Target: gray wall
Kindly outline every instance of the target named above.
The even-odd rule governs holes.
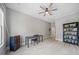
[[[15,34],[13,33],[20,34],[22,39],[22,44],[23,44],[25,37],[25,36],[29,36],[30,34],[30,36],[36,34],[41,34],[45,36],[43,37],[48,37],[46,36],[50,33],[49,32],[50,23],[43,21],[39,19],[33,17],[19,12],[8,8],[5,10],[7,10],[6,14],[7,12],[7,21],[8,29],[10,33],[10,35],[11,35]]]

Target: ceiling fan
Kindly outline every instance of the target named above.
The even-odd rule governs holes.
[[[57,9],[58,8],[53,8],[53,3],[50,3],[47,8],[45,5],[40,5],[40,8],[44,11],[39,12],[39,14],[44,14],[44,16],[48,15],[52,15],[52,11],[56,11]]]

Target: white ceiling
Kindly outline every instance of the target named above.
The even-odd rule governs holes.
[[[40,19],[43,20],[50,22],[51,22],[55,19],[57,19],[61,17],[73,14],[79,12],[79,4],[77,3],[55,3],[54,2],[53,7],[59,9],[57,11],[53,11],[53,15],[42,16],[44,15],[40,14],[37,14],[41,11],[43,10],[40,8],[41,3],[7,3],[6,5],[7,7],[15,10],[29,15]],[[47,6],[49,4],[43,4]]]

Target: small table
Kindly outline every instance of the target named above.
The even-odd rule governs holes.
[[[25,45],[27,45],[29,49],[29,44],[30,39],[35,38],[32,36],[26,36],[25,39]]]
[[[39,35],[40,37],[40,39],[43,43],[43,35]]]

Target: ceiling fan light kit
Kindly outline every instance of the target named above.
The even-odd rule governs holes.
[[[51,7],[53,6],[53,3],[50,3],[47,8],[45,5],[44,8],[41,4],[40,7],[43,11],[39,12],[39,14],[42,14],[43,12],[44,16],[48,15],[52,15],[52,11],[56,11],[58,9],[56,8]]]
[[[46,14],[49,14],[47,11]]]

